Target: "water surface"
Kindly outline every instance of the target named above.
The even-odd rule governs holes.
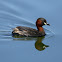
[[[27,1],[23,0],[0,0],[0,62],[22,62],[20,61],[25,62],[42,62],[40,61],[45,62],[62,62],[62,48],[60,47],[62,47],[61,43],[62,45],[61,39],[62,41],[61,37],[62,39],[62,28],[61,30],[62,22],[62,14],[61,10],[62,12],[62,7],[61,7],[62,5],[61,0],[56,0],[58,1],[54,0],[51,1],[47,0],[48,1],[42,0],[25,0]],[[39,18],[40,17],[44,17],[51,26],[44,26],[44,28],[46,32],[47,35],[44,37],[28,37],[16,38],[12,37],[11,33],[12,33],[13,28],[15,28],[17,26],[25,26],[30,27],[36,29],[35,23],[37,18]]]

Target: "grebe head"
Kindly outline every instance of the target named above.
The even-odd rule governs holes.
[[[51,25],[47,23],[46,19],[42,18],[38,18],[36,22],[36,26],[38,27],[42,27],[44,25],[49,25],[49,26]]]
[[[46,19],[42,18],[38,18],[36,22],[36,24],[38,31],[40,31],[44,33],[44,30],[42,26],[45,25],[49,25],[49,26],[51,25],[47,23]]]

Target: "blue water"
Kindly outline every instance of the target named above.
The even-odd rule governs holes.
[[[44,0],[0,0],[0,62],[62,62],[62,40],[61,42],[62,38],[62,28],[61,30],[62,22],[62,1],[60,0],[46,0],[48,1]],[[29,38],[31,37],[16,38],[12,37],[11,33],[12,33],[13,28],[15,28],[17,26],[25,26],[33,28],[37,29],[36,28],[35,23],[37,18],[40,18],[38,17],[42,17],[46,19],[47,21],[51,26],[44,26],[44,28],[46,32],[47,35],[45,37]]]

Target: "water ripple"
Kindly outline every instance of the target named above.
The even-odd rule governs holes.
[[[14,4],[11,2],[4,1],[0,3],[0,10],[1,8],[0,13],[0,21],[1,19],[0,24],[0,39],[13,39],[12,34],[11,36],[12,30],[12,29],[16,27],[17,26],[25,26],[33,28],[37,29],[36,28],[34,21],[28,20],[29,19],[25,18],[25,14],[30,12],[31,10],[32,12],[33,7],[29,5],[31,4],[22,3],[20,2],[19,4],[21,3],[21,4],[22,5],[17,5],[17,2],[14,3]],[[54,33],[51,33],[53,32],[47,29],[45,29],[45,30],[47,34],[46,38],[53,36]],[[26,16],[29,17],[29,15]],[[20,8],[20,6],[21,6],[21,7]],[[25,9],[25,7],[26,7],[26,8]],[[30,10],[30,8],[31,8],[31,9]],[[31,16],[31,13],[30,14]],[[23,17],[23,15],[24,15],[24,16]]]

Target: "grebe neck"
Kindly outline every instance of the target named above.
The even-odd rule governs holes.
[[[38,29],[38,31],[43,32],[44,32],[44,28],[42,27],[37,27]]]

